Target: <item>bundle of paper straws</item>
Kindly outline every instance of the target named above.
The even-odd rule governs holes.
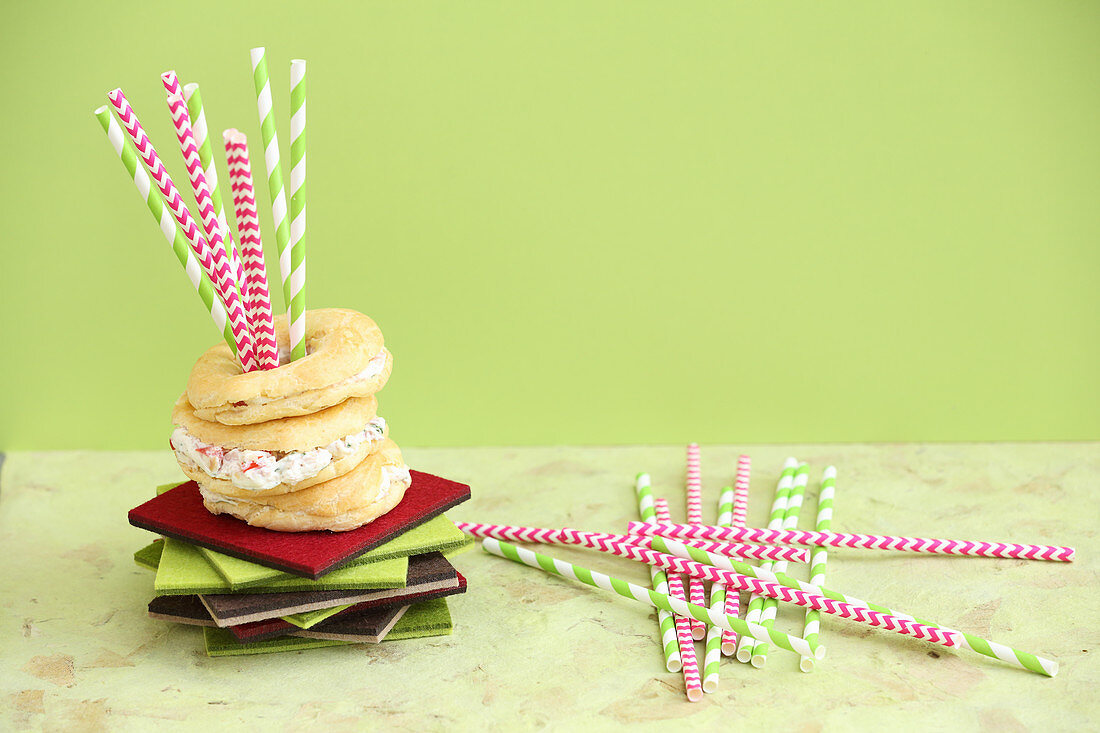
[[[762,669],[771,645],[800,655],[800,670],[810,672],[826,651],[820,640],[820,613],[824,613],[950,649],[966,649],[1051,678],[1059,668],[1053,661],[845,594],[825,586],[827,547],[1069,562],[1074,558],[1073,548],[1032,545],[838,533],[830,531],[837,471],[831,466],[823,470],[814,532],[796,529],[809,474],[809,466],[788,457],[777,484],[767,529],[745,527],[751,464],[748,455],[739,457],[734,485],[721,490],[715,526],[702,524],[699,448],[694,443],[687,448],[687,524],[671,524],[667,502],[652,495],[649,474],[638,474],[635,483],[640,522],[630,522],[625,535],[562,529],[456,522],[457,527],[481,540],[484,551],[657,607],[660,644],[668,671],[682,671],[688,700],[695,701],[718,689],[720,657],[724,654]],[[516,546],[512,542],[574,545],[649,564],[652,588],[646,588]],[[773,628],[779,601],[806,609],[802,635],[790,635]],[[808,582],[786,573],[789,561],[809,564]],[[706,638],[702,674],[697,659],[695,641]],[[748,595],[747,607],[741,612],[741,591]],[[705,594],[703,582],[710,582],[709,599]],[[686,596],[682,576],[690,578]]]
[[[173,70],[161,75],[168,106],[195,199],[201,227],[195,221],[121,88],[107,93],[117,119],[106,105],[94,111],[124,166],[214,322],[245,371],[277,368],[280,364],[246,136],[234,128],[222,132],[236,220],[236,243],[227,222],[199,86],[194,84],[181,85]],[[292,361],[305,356],[305,135],[306,105],[305,60],[290,61],[291,117],[290,211],[288,216],[265,52],[263,47],[250,51],[284,297],[289,325],[290,353],[282,359]]]

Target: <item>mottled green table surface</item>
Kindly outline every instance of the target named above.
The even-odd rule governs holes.
[[[831,618],[822,622],[828,656],[811,675],[799,672],[796,656],[774,649],[764,670],[725,661],[719,691],[694,704],[685,700],[681,676],[664,672],[651,608],[472,550],[456,559],[471,588],[451,604],[456,631],[449,637],[251,657],[206,658],[198,630],[152,620],[145,615],[153,577],[133,564],[130,554],[151,536],[126,524],[126,511],[149,496],[154,485],[180,477],[169,452],[8,454],[0,478],[0,729],[164,730],[227,726],[266,730],[325,729],[510,730],[639,727],[800,731],[861,729],[1094,730],[1100,725],[1100,563],[1096,554],[1100,505],[1100,447],[1096,444],[969,444],[957,445],[703,446],[704,497],[709,519],[720,488],[729,481],[739,449],[754,457],[748,520],[763,524],[782,460],[788,453],[810,462],[813,471],[802,527],[811,526],[820,469],[831,462],[839,468],[834,530],[1075,545],[1079,553],[1073,564],[890,554],[852,550],[830,551],[829,583],[837,589],[1055,659],[1062,671],[1050,680],[968,652],[956,653]],[[636,514],[631,480],[645,469],[682,518],[683,449],[679,447],[408,449],[410,465],[472,484],[474,499],[450,513],[453,519],[618,531]],[[644,584],[648,572],[632,562],[556,547],[555,555]],[[800,610],[780,614],[781,627],[800,630]]]

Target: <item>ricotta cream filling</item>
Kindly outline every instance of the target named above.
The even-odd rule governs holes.
[[[384,499],[390,492],[395,482],[401,484],[411,483],[410,468],[406,465],[399,466],[384,466],[382,472],[382,479],[375,502]],[[231,497],[200,487],[200,493],[206,501],[226,503],[234,507],[249,506],[253,507],[266,506],[261,503],[236,497]],[[282,513],[294,516],[312,515],[311,511],[297,510],[292,512],[281,511]],[[262,498],[258,501],[262,502]]]
[[[277,455],[266,451],[224,448],[203,442],[179,426],[173,431],[170,441],[178,459],[188,465],[200,469],[210,477],[229,481],[238,488],[258,491],[271,489],[280,484],[292,485],[314,477],[331,463],[354,453],[367,443],[384,439],[385,419],[376,416],[360,431],[343,437],[323,447]]]

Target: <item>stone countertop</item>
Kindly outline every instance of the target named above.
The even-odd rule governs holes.
[[[782,459],[791,454],[810,463],[812,472],[801,527],[812,527],[821,470],[830,463],[838,467],[834,530],[1076,546],[1072,564],[829,550],[829,585],[839,590],[1054,659],[1062,670],[1051,680],[969,652],[954,652],[825,616],[821,633],[829,654],[811,675],[798,671],[798,657],[774,648],[763,671],[724,659],[719,690],[695,704],[684,700],[682,676],[666,672],[656,640],[655,611],[628,600],[472,550],[454,561],[469,580],[469,592],[452,600],[453,636],[251,657],[207,658],[199,630],[147,618],[153,576],[130,558],[152,536],[126,524],[126,510],[150,497],[154,485],[181,478],[171,453],[9,453],[0,476],[0,729],[160,730],[225,726],[286,730],[314,726],[343,731],[365,724],[417,730],[657,727],[657,723],[704,729],[746,727],[801,731],[880,727],[982,730],[1095,729],[1100,723],[1100,604],[1097,520],[1100,516],[1100,445],[1093,443],[703,446],[704,517],[711,520],[719,489],[731,481],[736,455],[743,450],[754,458],[748,523],[764,524]],[[618,531],[636,514],[632,477],[642,469],[652,474],[655,493],[669,497],[676,518],[683,516],[683,447],[679,447],[407,449],[411,466],[472,484],[474,499],[450,512],[452,519]],[[639,583],[649,582],[644,566],[572,548],[553,548],[550,554]],[[802,610],[786,609],[778,627],[800,633]]]

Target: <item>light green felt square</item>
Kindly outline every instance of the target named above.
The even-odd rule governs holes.
[[[450,520],[441,515],[375,548],[347,563],[344,567],[373,563],[382,560],[421,554],[436,551],[447,553],[468,549],[473,543],[473,539],[456,528]],[[201,553],[229,585],[232,590],[238,590],[278,580],[297,577],[287,573],[223,554],[206,548],[199,548]]]
[[[350,604],[280,617],[284,620],[303,629],[307,629],[328,618],[350,607]],[[139,565],[155,571],[158,569],[163,548],[163,541],[158,540],[134,553],[135,562]]]
[[[203,634],[207,656],[228,656],[280,652],[349,644],[355,642],[315,639],[289,636],[245,644],[238,643],[228,630],[214,627],[203,627]],[[398,640],[447,635],[454,629],[446,599],[435,599],[411,606],[384,639],[382,643]]]
[[[196,546],[167,537],[161,557],[154,586],[156,595],[171,595],[232,592],[232,588],[206,560]],[[376,589],[404,587],[407,573],[407,556],[339,569],[316,581],[293,576],[250,587],[248,592],[287,592],[291,591]]]
[[[164,544],[162,540],[157,540],[138,550],[134,554],[134,561],[140,566],[156,571],[159,565]]]

